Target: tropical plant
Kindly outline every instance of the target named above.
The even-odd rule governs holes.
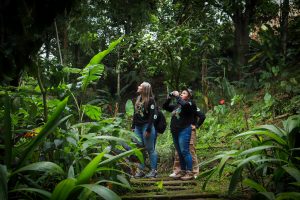
[[[274,125],[263,125],[249,131],[237,135],[233,138],[243,138],[245,143],[240,146],[240,150],[235,150],[225,151],[218,154],[213,158],[201,164],[202,165],[206,165],[218,160],[220,160],[219,164],[201,174],[201,177],[207,177],[207,178],[202,187],[205,188],[210,178],[217,172],[220,178],[226,166],[231,167],[233,173],[230,179],[230,184],[227,192],[230,194],[236,189],[238,183],[242,182],[249,186],[256,189],[264,195],[271,199],[277,194],[276,199],[282,199],[287,193],[283,192],[292,192],[294,188],[293,187],[289,188],[287,182],[292,183],[291,177],[296,179],[297,183],[293,183],[296,187],[299,185],[299,162],[298,158],[299,142],[300,116],[296,115],[288,118],[287,120],[283,122],[283,129]],[[289,193],[293,196],[299,196],[299,193]],[[283,188],[280,190],[276,190],[276,188]]]
[[[54,113],[43,127],[35,138],[31,140],[27,140],[18,144],[13,144],[11,139],[13,136],[13,132],[10,113],[11,113],[11,109],[10,104],[11,104],[11,100],[8,94],[6,96],[6,102],[4,118],[5,122],[4,127],[5,125],[4,138],[5,144],[3,148],[5,152],[5,157],[1,159],[3,159],[5,165],[1,165],[1,194],[3,194],[3,199],[8,199],[9,186],[10,185],[9,180],[14,182],[16,178],[15,175],[21,172],[29,170],[34,170],[41,171],[53,169],[60,169],[56,164],[48,162],[49,163],[36,163],[27,165],[30,159],[29,159],[32,154],[43,141],[46,137],[54,131],[56,127],[67,120],[71,115],[67,116],[60,119],[61,114],[64,110],[68,100],[66,97],[57,107]],[[58,173],[61,173],[61,170],[57,170]]]

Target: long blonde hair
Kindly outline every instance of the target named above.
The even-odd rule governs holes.
[[[151,84],[147,82],[143,82],[141,85],[142,87],[142,91],[138,97],[137,98],[135,105],[135,109],[137,110],[138,106],[141,106],[139,105],[144,104],[144,108],[147,108],[148,106],[148,105],[150,98],[154,98],[153,95]]]

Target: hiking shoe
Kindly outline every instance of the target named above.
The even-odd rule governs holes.
[[[173,172],[173,173],[168,176],[172,178],[173,178],[180,172]]]
[[[192,171],[187,171],[185,175],[181,177],[180,178],[180,179],[185,181],[186,180],[190,180],[194,179],[194,175]]]
[[[182,170],[178,172],[174,174],[175,175],[172,174],[169,176],[171,177],[171,175],[174,175],[172,177],[172,178],[176,179],[180,179],[181,177],[185,175],[185,171]]]
[[[145,173],[142,171],[138,171],[134,176],[134,178],[141,178],[145,176]]]
[[[157,176],[157,170],[152,169],[145,177],[146,178],[156,178]]]

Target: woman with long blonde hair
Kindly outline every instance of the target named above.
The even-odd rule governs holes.
[[[155,102],[150,83],[144,82],[139,85],[137,90],[138,96],[135,105],[135,110],[133,118],[133,123],[132,127],[135,133],[140,140],[139,143],[149,155],[151,171],[145,176],[145,172],[144,171],[145,167],[144,163],[139,164],[139,169],[135,175],[136,178],[144,177],[151,178],[157,176],[157,158],[158,156],[155,147],[156,133],[153,122],[154,120]]]

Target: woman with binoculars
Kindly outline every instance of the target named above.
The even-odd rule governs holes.
[[[178,179],[185,180],[189,180],[194,178],[192,170],[192,158],[189,147],[191,136],[192,129],[191,126],[194,120],[194,113],[196,112],[197,108],[194,102],[191,100],[192,96],[192,90],[188,89],[184,89],[181,93],[181,95],[178,91],[174,91],[169,94],[166,101],[163,105],[163,109],[167,111],[172,112],[172,116],[170,126],[171,131],[175,148],[178,153],[179,157],[180,164],[181,170],[173,177]],[[170,104],[172,98],[176,98],[176,104]]]

